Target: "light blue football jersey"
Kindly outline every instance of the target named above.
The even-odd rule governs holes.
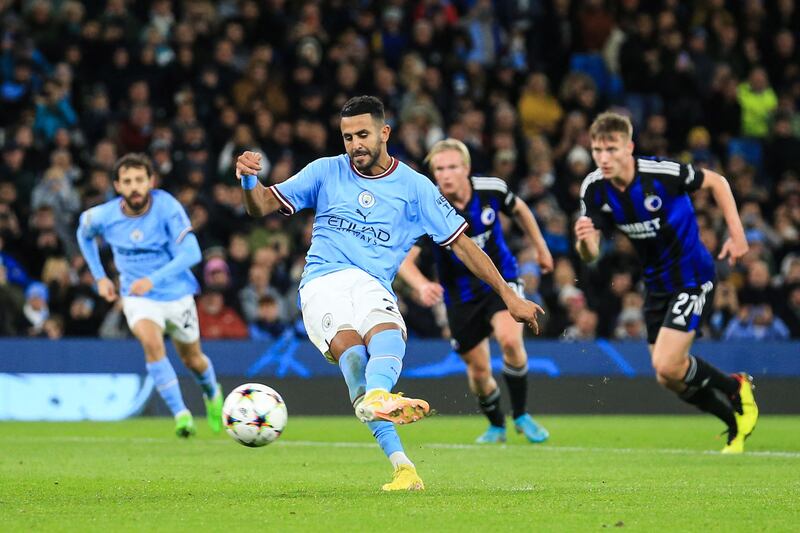
[[[426,234],[443,247],[449,245],[469,226],[428,178],[393,158],[387,171],[378,176],[367,176],[360,173],[351,165],[349,156],[343,155],[315,160],[287,181],[271,186],[270,189],[283,206],[281,213],[290,215],[305,208],[316,209],[311,242],[301,286],[317,277],[344,269],[356,267],[370,274],[392,293],[391,284],[402,261],[418,238]]]
[[[143,277],[147,277],[166,264],[175,256],[177,247],[192,230],[190,221],[182,205],[167,192],[156,189],[151,191],[153,201],[148,211],[138,216],[127,216],[122,209],[123,198],[116,198],[85,211],[80,218],[79,237],[86,238],[102,237],[111,247],[116,267],[120,275],[120,293],[124,296],[129,295],[129,288],[132,282]],[[190,270],[186,269],[174,275],[154,280],[153,288],[144,297],[159,301],[172,301],[197,292],[199,287],[198,282]]]

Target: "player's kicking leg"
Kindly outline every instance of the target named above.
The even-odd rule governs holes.
[[[416,471],[415,466],[405,453],[402,444],[394,426],[391,422],[379,420],[366,422],[379,445],[391,463],[394,471],[392,481],[383,485],[382,491],[424,490],[424,484]],[[355,408],[363,401],[366,390],[366,378],[365,374],[368,361],[367,350],[357,333],[353,331],[342,331],[337,334],[331,344],[331,354],[334,359],[338,359],[338,364],[347,385],[350,399]]]
[[[504,310],[494,314],[491,321],[494,333],[503,353],[503,376],[508,388],[514,423],[516,431],[524,435],[529,442],[538,443],[546,441],[549,437],[549,432],[532,418],[527,408],[528,374],[527,354],[523,342],[523,325],[515,321],[511,316],[509,312]]]
[[[728,439],[722,453],[742,453],[744,449],[744,440],[754,429],[758,416],[758,412],[753,395],[750,377],[743,374],[730,375],[723,372],[699,357],[688,354],[695,335],[694,331],[686,332],[662,326],[651,349],[653,366],[659,383],[676,393],[682,400],[716,416],[727,425]]]
[[[426,401],[407,399],[390,392],[399,375],[405,348],[401,329],[384,331],[382,324],[389,321],[388,327],[404,327],[402,316],[396,312],[396,303],[391,294],[369,275],[355,268],[324,275],[310,281],[299,290],[304,324],[310,340],[330,362],[338,363],[348,388],[350,398],[359,419],[367,423],[379,445],[393,465],[394,479],[383,486],[384,490],[420,490],[425,487],[405,453],[392,421],[410,422],[430,412]]]
[[[356,406],[356,415],[363,422],[382,420],[398,424],[405,424],[418,421],[430,414],[429,404],[424,400],[404,397],[401,393],[391,393],[392,389],[399,378],[406,346],[403,332],[396,323],[382,323],[371,328],[365,336],[368,355],[368,361],[365,368],[366,390],[363,400]]]
[[[175,422],[175,432],[180,437],[186,438],[195,434],[196,429],[192,415],[184,403],[175,371],[166,355],[166,351],[163,339],[163,327],[148,319],[141,319],[136,321],[132,328],[133,333],[140,342],[144,350],[147,370],[154,382],[156,389],[173,415]]]

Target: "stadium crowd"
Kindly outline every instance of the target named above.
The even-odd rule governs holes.
[[[521,232],[513,240],[528,297],[547,308],[543,334],[568,341],[597,338],[640,339],[645,338],[639,266],[628,239],[616,234],[597,265],[581,266],[574,253],[572,232],[582,179],[593,168],[587,127],[597,113],[611,108],[631,115],[638,153],[676,159],[717,170],[731,181],[751,250],[737,267],[718,262],[719,280],[707,337],[730,339],[800,339],[800,9],[793,0],[704,1],[590,0],[398,0],[258,1],[0,0],[0,335],[59,338],[65,336],[129,337],[120,304],[109,305],[99,298],[74,240],[78,213],[115,196],[110,172],[119,155],[141,151],[152,157],[160,186],[174,194],[187,210],[205,256],[196,273],[203,287],[198,302],[202,337],[271,339],[294,334],[298,317],[296,291],[312,229],[309,214],[252,219],[245,214],[233,168],[235,157],[245,149],[263,153],[265,184],[284,181],[313,159],[343,152],[337,113],[347,97],[370,93],[383,99],[393,130],[389,152],[422,172],[428,147],[447,136],[463,140],[471,150],[474,174],[501,177],[532,207],[555,259],[554,273],[543,277]],[[396,284],[412,337],[447,337],[441,312],[421,307],[407,288]],[[724,220],[708,194],[694,194],[703,242],[714,253],[723,241]]]

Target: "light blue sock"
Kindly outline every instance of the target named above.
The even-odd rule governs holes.
[[[400,452],[404,454],[404,450],[398,434],[393,423],[386,421],[374,421],[366,423],[379,445],[388,458],[395,452]]]
[[[339,366],[348,387],[351,404],[364,395],[366,387],[365,372],[368,363],[366,346],[362,345],[356,345],[345,351],[339,359]],[[405,453],[393,423],[385,421],[374,421],[367,424],[381,448],[388,457],[397,452]]]
[[[365,379],[365,369],[367,365],[367,351],[364,345],[359,344],[351,347],[344,352],[340,357],[338,363],[343,376],[348,388],[351,403],[355,404],[356,400],[364,395],[366,382]]]
[[[165,357],[157,361],[146,363],[147,371],[154,381],[156,388],[174,416],[182,411],[186,410],[175,371],[168,358]]]
[[[206,359],[208,363],[207,369],[201,373],[192,372],[197,382],[201,387],[207,398],[213,398],[217,393],[217,382],[213,365],[211,361],[207,356],[203,355]]]
[[[399,378],[402,367],[402,362],[406,345],[400,330],[393,329],[382,331],[373,335],[368,346],[369,360],[366,366],[366,390],[381,389],[391,391]]]

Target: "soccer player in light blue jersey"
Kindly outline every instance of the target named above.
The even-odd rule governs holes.
[[[485,281],[501,296],[513,317],[538,331],[536,316],[542,308],[520,297],[504,280],[489,257],[464,234],[468,225],[430,180],[388,154],[387,145],[391,129],[385,122],[383,103],[373,96],[358,96],[347,101],[341,111],[341,132],[347,154],[315,160],[287,181],[266,188],[255,177],[261,170],[260,155],[247,151],[237,159],[236,174],[241,181],[245,206],[249,214],[259,217],[278,210],[287,216],[309,207],[316,211],[310,247],[299,291],[303,319],[309,338],[331,362],[338,363],[346,382],[357,418],[366,423],[394,467],[393,481],[382,486],[383,490],[423,490],[424,484],[403,449],[393,423],[412,423],[429,414],[429,403],[390,392],[400,376],[405,348],[406,329],[391,284],[403,259],[419,237],[427,234],[441,246],[450,247],[472,272]]]
[[[102,265],[96,237],[101,237],[111,247],[116,267],[120,274],[120,291],[123,301],[123,310],[130,328],[144,349],[147,371],[154,381],[157,389],[175,418],[177,435],[185,438],[197,433],[191,412],[185,406],[175,371],[167,357],[163,334],[169,334],[182,361],[192,372],[203,390],[209,426],[216,434],[222,430],[222,394],[210,359],[203,354],[199,339],[199,324],[193,295],[198,291],[198,283],[189,268],[201,261],[201,251],[187,215],[180,203],[168,193],[154,188],[154,177],[151,161],[143,154],[127,154],[117,162],[113,171],[114,185],[119,197],[85,211],[81,216],[77,235],[79,246],[96,281],[99,294],[109,302],[117,299],[115,284],[109,279]]]

